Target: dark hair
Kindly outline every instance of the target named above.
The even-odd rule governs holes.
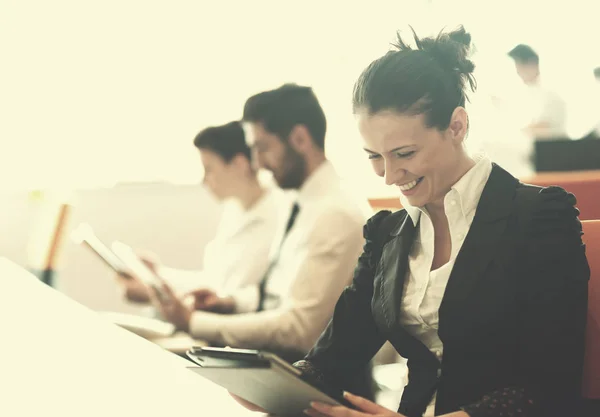
[[[235,121],[226,124],[207,128],[198,133],[194,140],[194,145],[199,149],[204,149],[212,151],[222,157],[225,162],[230,162],[236,155],[241,154],[249,160],[251,155],[250,149],[245,140],[243,128],[239,122]]]
[[[508,53],[509,56],[519,63],[528,63],[539,64],[539,56],[531,46],[523,44],[519,44],[510,51]]]
[[[594,75],[596,78],[600,78],[600,67],[596,67],[594,70]]]
[[[326,129],[326,118],[324,112],[311,88],[294,84],[285,84],[279,88],[254,95],[246,101],[243,113],[243,120],[248,122],[261,123],[267,131],[276,135],[282,140],[286,141],[294,126],[299,125],[305,126],[310,133],[313,141],[319,148],[324,149],[324,145]]]
[[[392,45],[396,48],[373,62],[362,72],[354,87],[353,98],[353,108],[355,113],[362,108],[372,114],[381,111],[388,110],[415,115],[426,114],[426,125],[443,130],[448,127],[453,111],[460,106],[464,107],[468,98],[466,92],[466,82],[472,91],[476,90],[476,82],[472,74],[475,66],[468,58],[472,36],[461,26],[457,29],[447,33],[441,32],[435,37],[419,38],[411,27],[416,45],[416,50],[407,45],[398,32],[397,43]]]

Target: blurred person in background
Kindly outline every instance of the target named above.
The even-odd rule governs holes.
[[[355,264],[364,242],[362,233],[364,221],[373,213],[366,200],[361,204],[343,188],[343,182],[325,154],[326,117],[318,99],[310,87],[287,84],[276,89],[263,92],[249,98],[245,105],[243,118],[254,159],[259,166],[272,172],[275,180],[281,188],[295,192],[295,200],[287,221],[281,228],[275,240],[270,265],[259,285],[231,298],[234,314],[227,315],[195,310],[189,307],[180,299],[160,304],[163,316],[181,330],[189,332],[194,338],[208,341],[212,345],[265,350],[276,353],[290,362],[301,359],[315,342],[331,318],[336,301],[346,286],[350,284]],[[355,389],[371,397],[366,366],[359,377],[348,382],[348,389]]]
[[[199,271],[186,271],[169,268],[161,264],[156,255],[150,253],[140,254],[146,264],[167,282],[180,297],[193,289],[198,289],[198,308],[222,312],[234,312],[234,306],[227,302],[230,298],[217,298],[214,293],[233,293],[258,284],[268,266],[268,256],[278,225],[282,203],[281,191],[276,188],[266,188],[259,183],[256,170],[251,163],[251,151],[246,142],[244,131],[240,122],[235,121],[222,125],[204,129],[194,138],[194,145],[198,149],[204,170],[203,184],[215,198],[221,202],[223,211],[215,238],[206,246],[203,258],[203,269]],[[134,302],[145,303],[150,301],[149,290],[137,279],[118,278],[127,299]]]
[[[529,137],[535,140],[550,140],[554,138],[564,138],[566,134],[566,124],[567,112],[565,100],[559,95],[544,85],[540,75],[540,61],[539,56],[531,46],[523,44],[518,44],[508,54],[514,61],[517,73],[523,82],[525,87],[523,96],[515,99],[520,101],[519,111],[524,111],[528,119],[523,130]]]
[[[534,157],[534,143],[538,140],[550,140],[554,138],[561,139],[566,137],[566,101],[559,95],[550,89],[543,83],[540,71],[540,59],[538,53],[529,45],[519,44],[506,54],[514,61],[516,72],[522,82],[516,90],[491,96],[492,107],[489,114],[495,121],[494,131],[490,133],[488,137],[476,138],[484,143],[483,148],[493,159],[518,177],[525,177],[533,174],[536,170],[533,163]],[[499,113],[490,112],[495,108]]]
[[[586,90],[586,94],[582,94],[580,100],[581,111],[584,115],[585,118],[583,134],[581,139],[600,139],[600,112],[598,109],[600,106],[596,103],[600,102],[600,67],[596,67],[593,71],[594,79],[591,88]]]

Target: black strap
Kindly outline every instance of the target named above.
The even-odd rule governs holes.
[[[289,232],[292,228],[294,224],[300,209],[298,203],[294,203],[283,235],[281,240],[276,254],[273,258],[268,267],[259,285],[259,302],[257,311],[263,311],[266,297],[266,286],[270,275],[274,267],[277,263],[279,259],[281,251],[282,246]]]

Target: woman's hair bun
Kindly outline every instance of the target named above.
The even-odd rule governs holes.
[[[470,33],[466,32],[463,26],[460,26],[459,28],[446,34],[442,32],[438,35],[438,39],[440,37],[447,36],[451,40],[460,44],[464,45],[467,51],[471,48],[471,37]]]
[[[417,50],[429,54],[440,66],[444,70],[466,76],[468,79],[472,90],[476,89],[474,79],[471,75],[475,68],[474,63],[468,58],[471,51],[471,36],[462,25],[455,30],[448,32],[441,31],[436,37],[419,38],[411,26]],[[412,50],[402,39],[398,32],[397,39],[397,43],[393,44],[399,51]]]

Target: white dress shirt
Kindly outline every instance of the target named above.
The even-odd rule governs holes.
[[[312,346],[331,318],[335,304],[344,288],[350,284],[355,266],[364,242],[362,228],[370,213],[365,212],[366,205],[358,205],[355,198],[343,190],[341,181],[330,162],[324,162],[305,182],[298,192],[296,200],[300,207],[299,213],[281,248],[278,261],[272,269],[266,287],[266,294],[279,297],[280,303],[276,308],[258,312],[259,288],[249,288],[234,295],[240,314],[222,315],[204,312],[193,312],[190,324],[190,333],[196,338],[238,347],[261,349],[275,348],[308,351]],[[287,218],[282,222],[280,231],[275,239],[272,254],[276,255]]]
[[[166,267],[162,267],[159,273],[174,289],[179,295],[196,288],[211,288],[221,293],[231,293],[247,286],[255,286],[261,279],[268,264],[271,245],[278,229],[283,202],[282,192],[278,189],[266,189],[264,195],[247,211],[238,200],[231,199],[224,202],[223,212],[214,239],[208,243],[204,251],[203,269],[199,271],[180,270]]]
[[[550,126],[543,130],[543,135],[534,139],[549,139],[557,137],[560,138],[566,136],[566,128],[567,112],[565,100],[557,93],[549,89],[538,82],[538,83],[526,86],[525,95],[520,105],[530,118],[527,124],[546,123]]]
[[[473,220],[479,200],[492,169],[491,161],[484,155],[475,156],[476,163],[451,189],[444,198],[444,209],[448,220],[452,246],[450,260],[444,265],[435,270],[431,271],[434,254],[434,229],[427,210],[423,208],[410,206],[405,198],[401,196],[401,202],[417,228],[415,240],[409,255],[409,265],[404,285],[403,297],[401,301],[401,311],[400,320],[403,327],[432,351],[441,362],[443,354],[443,346],[438,334],[439,310],[445,290],[457,256]],[[435,395],[425,412],[424,417],[434,416]]]

